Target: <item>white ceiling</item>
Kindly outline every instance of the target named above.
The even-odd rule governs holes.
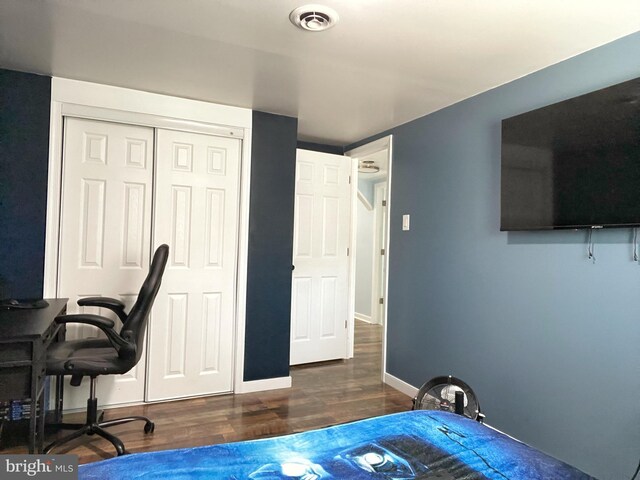
[[[0,0],[0,63],[1,67],[90,81],[227,104],[298,117],[300,139],[333,144],[347,144],[418,117],[626,35],[640,30],[640,0],[327,0],[322,3],[336,10],[341,17],[336,27],[321,33],[302,32],[288,23],[289,11],[308,2],[296,0]]]

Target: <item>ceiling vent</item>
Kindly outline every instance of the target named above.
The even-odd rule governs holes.
[[[332,9],[325,6],[315,4],[311,4],[297,8],[291,12],[289,18],[292,23],[305,31],[316,32],[322,31],[330,28],[336,24],[339,18],[337,13]]]

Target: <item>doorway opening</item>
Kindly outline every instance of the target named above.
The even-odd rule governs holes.
[[[384,269],[386,221],[387,162],[386,151],[384,150],[358,159],[357,196],[356,219],[355,306],[354,318],[368,323],[380,325],[384,325]],[[370,171],[371,167],[361,167],[366,161],[376,166],[377,171]]]
[[[377,331],[381,341],[381,362],[380,377],[384,380],[384,373],[386,369],[386,339],[387,323],[386,314],[388,255],[388,234],[392,148],[392,137],[388,136],[344,153],[352,159],[352,169],[355,180],[352,195],[352,213],[352,230],[351,241],[355,254],[351,264],[350,287],[350,303],[352,315],[351,340],[351,357],[354,353],[353,346],[355,342],[362,342],[356,335],[370,335]]]
[[[369,347],[377,343],[376,352],[380,367],[376,369],[383,382],[385,369],[387,275],[388,265],[388,234],[392,148],[392,137],[388,136],[339,155],[298,149],[296,164],[296,183],[293,254],[291,322],[291,347],[290,366],[317,366],[322,362],[351,359],[356,356],[357,334],[380,339]]]

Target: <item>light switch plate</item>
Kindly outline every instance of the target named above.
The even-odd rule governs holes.
[[[402,218],[402,230],[405,231],[409,231],[410,229],[410,215],[408,214],[404,214]]]

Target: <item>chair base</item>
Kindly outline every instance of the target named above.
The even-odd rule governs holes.
[[[123,443],[119,438],[103,429],[105,428],[135,421],[145,421],[144,430],[145,434],[154,433],[155,425],[149,418],[142,416],[133,416],[120,418],[106,421],[102,421],[104,412],[98,412],[97,407],[97,399],[95,396],[95,377],[91,377],[90,397],[87,401],[87,418],[85,424],[60,423],[52,426],[62,429],[72,429],[77,430],[72,433],[61,438],[47,445],[43,450],[43,454],[48,454],[56,448],[70,441],[85,435],[97,435],[109,441],[115,448],[118,456],[123,455],[127,453]]]
[[[146,434],[153,433],[155,426],[152,421],[145,417],[139,417],[128,417],[111,420],[100,423],[85,424],[80,426],[69,424],[60,425],[60,428],[66,429],[69,428],[78,428],[74,432],[59,439],[46,446],[43,451],[44,454],[48,454],[56,448],[68,442],[85,435],[97,435],[102,437],[112,443],[116,450],[118,456],[128,453],[125,448],[123,443],[119,438],[103,429],[103,428],[122,424],[138,420],[145,422],[144,431]]]

